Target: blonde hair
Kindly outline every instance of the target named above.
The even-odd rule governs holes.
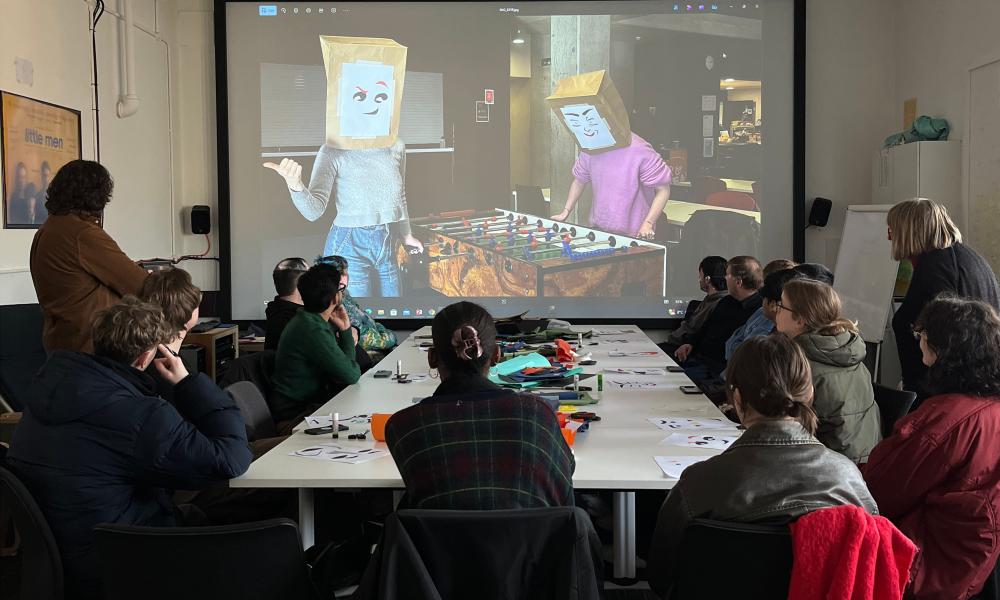
[[[887,223],[891,230],[892,244],[892,255],[894,259],[901,260],[916,256],[931,250],[947,248],[962,241],[962,234],[950,217],[945,207],[931,200],[924,198],[913,198],[894,205],[888,212]]]
[[[784,284],[782,292],[791,304],[790,310],[805,324],[806,331],[823,335],[835,335],[845,332],[859,333],[857,324],[843,317],[842,312],[842,302],[837,292],[829,284],[807,279],[793,279]]]

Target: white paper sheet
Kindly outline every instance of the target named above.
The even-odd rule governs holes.
[[[662,443],[691,448],[702,448],[723,450],[731,446],[739,437],[738,435],[726,435],[717,433],[709,434],[697,434],[693,435],[684,433],[675,433],[662,439]]]
[[[669,373],[665,368],[651,367],[621,367],[619,368],[606,368],[602,370],[606,374],[627,374],[636,375],[659,376],[665,376]]]
[[[372,461],[389,455],[388,451],[384,449],[353,447],[349,447],[334,443],[326,443],[313,446],[297,451],[289,453],[289,455],[350,464],[357,464]]]
[[[679,479],[682,473],[685,469],[693,464],[709,459],[712,456],[654,456],[655,461],[667,477]]]
[[[738,431],[738,426],[727,419],[706,417],[697,418],[681,417],[649,417],[648,420],[659,428],[668,431],[691,429],[690,430],[728,430]]]

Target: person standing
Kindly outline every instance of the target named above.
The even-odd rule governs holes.
[[[34,236],[30,252],[30,270],[37,298],[43,313],[43,344],[48,352],[61,349],[88,352],[92,351],[91,322],[97,312],[118,302],[123,296],[138,293],[148,273],[133,262],[100,225],[101,213],[112,198],[113,181],[106,168],[97,162],[75,159],[63,166],[49,185],[46,206],[49,216]]]
[[[903,387],[908,390],[915,391],[922,397],[921,382],[927,370],[923,363],[920,348],[913,336],[913,325],[925,305],[942,292],[951,292],[966,298],[983,301],[1000,311],[1000,293],[996,276],[985,259],[970,247],[962,243],[962,234],[950,218],[945,207],[925,198],[916,198],[895,204],[887,214],[888,236],[892,244],[892,256],[897,260],[909,259],[913,265],[913,275],[903,302],[893,317],[892,324],[901,366]]]

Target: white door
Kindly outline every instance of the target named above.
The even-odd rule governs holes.
[[[1000,132],[1000,60],[970,70],[969,158],[969,188],[968,192],[969,212],[968,242],[989,261],[994,271],[1000,273],[1000,185]]]

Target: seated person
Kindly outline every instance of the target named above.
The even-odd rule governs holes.
[[[846,458],[828,449],[813,436],[818,421],[812,407],[812,389],[809,363],[801,349],[784,334],[750,338],[738,348],[729,364],[727,383],[729,398],[746,429],[740,438],[721,454],[686,468],[661,507],[650,551],[649,585],[662,597],[668,597],[684,529],[693,519],[700,518],[744,523],[765,522],[771,524],[788,523],[809,512],[823,508],[848,504],[860,506],[872,514],[877,514],[877,508],[856,466]]]
[[[177,522],[177,510],[165,488],[201,489],[243,474],[251,463],[243,419],[234,401],[203,374],[189,375],[182,362],[163,345],[174,333],[157,307],[128,296],[122,302],[98,313],[93,326],[94,355],[56,350],[35,377],[33,393],[15,434],[6,462],[25,483],[42,510],[58,544],[66,576],[66,598],[87,598],[100,596],[100,571],[92,528],[99,523],[169,527]],[[160,376],[175,388],[172,404],[157,397],[152,379],[144,372],[152,362]]]
[[[879,410],[875,403],[871,374],[863,363],[866,353],[865,344],[855,323],[843,317],[841,301],[836,291],[825,283],[799,278],[787,282],[783,287],[776,317],[776,329],[794,339],[802,348],[810,362],[814,388],[814,409],[820,419],[816,435],[828,448],[841,453],[857,463],[865,463],[871,450],[881,439],[881,420]]]
[[[722,256],[708,256],[701,261],[698,268],[699,288],[707,294],[693,309],[688,311],[680,325],[670,333],[665,342],[659,344],[660,348],[670,355],[674,354],[678,347],[688,342],[693,335],[699,331],[720,300],[728,294],[725,277],[727,262]]]
[[[348,289],[344,291],[343,304],[348,313],[353,327],[358,330],[358,343],[365,351],[386,353],[394,348],[398,343],[394,332],[371,318],[351,295]],[[342,283],[349,286],[349,275],[347,259],[341,256],[326,256],[316,262],[326,262],[338,268],[342,274]]]
[[[150,303],[160,308],[163,313],[166,322],[172,333],[169,341],[165,344],[170,351],[177,355],[190,328],[197,324],[199,316],[199,307],[202,295],[200,289],[193,285],[190,275],[184,270],[172,267],[151,273],[145,280],[138,294],[139,300]],[[155,370],[150,373],[156,383],[159,396],[171,402],[173,386],[158,376]]]
[[[721,299],[701,329],[692,336],[691,340],[676,350],[675,356],[680,363],[695,359],[685,370],[691,369],[691,378],[697,380],[703,380],[725,369],[725,343],[737,328],[744,324],[755,311],[760,308],[762,301],[758,291],[762,284],[763,277],[760,264],[755,258],[747,256],[737,256],[728,261],[726,273],[728,296]]]
[[[573,505],[574,458],[562,435],[553,409],[537,396],[505,389],[487,380],[487,373],[500,357],[493,318],[485,309],[473,303],[461,302],[448,306],[434,317],[432,328],[434,346],[428,350],[428,365],[440,373],[441,382],[433,395],[394,414],[386,423],[386,442],[406,484],[408,508],[459,509],[506,509]]]
[[[165,345],[175,353],[179,352],[181,346],[190,328],[197,324],[199,317],[199,307],[202,296],[201,290],[193,284],[190,274],[183,269],[171,267],[151,273],[144,281],[137,297],[142,301],[150,303],[160,308],[163,313],[166,322],[172,333],[170,340]]]
[[[725,349],[725,359],[729,360],[737,347],[745,340],[754,337],[770,334],[775,329],[774,321],[776,305],[780,300],[781,287],[786,281],[800,276],[799,272],[793,271],[794,263],[784,259],[771,261],[763,270],[764,282],[759,292],[762,300],[762,305],[743,325],[738,328],[726,342]]]
[[[302,307],[302,298],[296,286],[299,278],[309,267],[303,258],[286,258],[277,264],[272,273],[273,280],[277,294],[274,299],[267,304],[265,312],[267,319],[266,324],[264,350],[277,350],[282,334],[289,323]],[[363,347],[358,343],[360,338],[359,329],[352,321],[352,334],[356,343],[355,358],[364,373],[374,364]],[[345,288],[344,294],[348,294]]]
[[[892,434],[875,447],[863,469],[864,477],[884,516],[893,521],[921,550],[913,574],[911,591],[914,598],[969,598],[979,593],[1000,557],[1000,460],[1000,318],[994,308],[980,301],[940,296],[926,305],[913,327],[927,372],[921,384],[929,396],[921,405],[896,423]]]
[[[286,258],[279,262],[272,271],[272,277],[275,289],[277,294],[272,301],[268,302],[265,310],[266,320],[264,349],[269,350],[277,350],[282,333],[292,319],[301,309],[303,302],[296,286],[300,276],[310,268],[303,258]]]
[[[328,400],[343,387],[357,382],[362,372],[356,359],[355,342],[347,313],[341,302],[343,291],[347,288],[341,282],[341,272],[330,264],[317,264],[298,277],[297,288],[304,304],[287,325],[278,345],[270,406],[274,421],[284,421],[309,414]]]

